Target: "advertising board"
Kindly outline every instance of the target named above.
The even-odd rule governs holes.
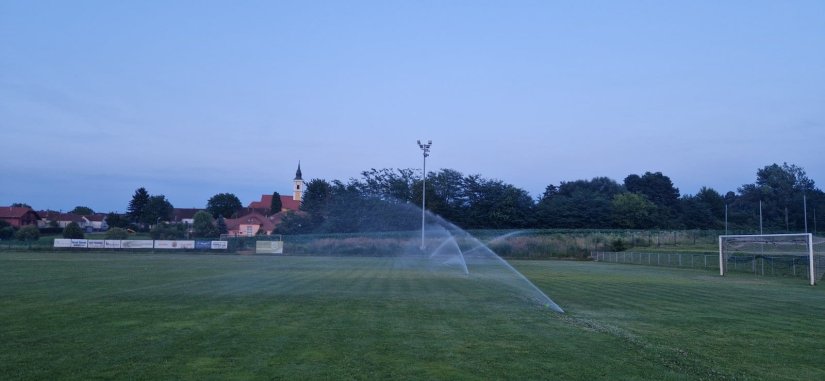
[[[150,240],[121,240],[121,248],[126,249],[150,249],[154,247],[153,244],[154,241]]]
[[[256,253],[281,254],[283,254],[283,241],[256,241]]]
[[[87,247],[90,248],[101,249],[105,248],[104,240],[87,240]]]
[[[54,246],[52,247],[59,248],[66,248],[71,247],[71,239],[54,239]]]
[[[195,241],[189,240],[154,240],[154,249],[193,249],[195,245]]]

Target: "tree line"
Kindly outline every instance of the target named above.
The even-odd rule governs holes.
[[[784,163],[768,165],[757,170],[755,182],[723,194],[709,187],[703,187],[695,195],[682,195],[667,176],[658,171],[627,175],[621,183],[606,177],[549,184],[539,198],[533,199],[527,191],[499,180],[485,178],[479,175],[465,175],[456,170],[446,169],[426,173],[426,209],[465,229],[538,228],[675,229],[723,229],[727,226],[731,231],[759,232],[761,203],[761,223],[763,232],[804,232],[807,212],[808,232],[816,229],[817,215],[825,212],[825,195],[799,166]],[[420,173],[412,169],[372,169],[361,173],[361,178],[347,181],[315,179],[307,182],[300,213],[287,213],[278,229],[281,234],[320,232],[328,233],[414,229],[420,226],[420,208],[423,188]]]
[[[627,175],[621,183],[606,177],[549,184],[536,200],[525,190],[499,180],[485,178],[478,174],[466,175],[450,168],[428,172],[426,179],[426,210],[466,229],[564,228],[635,229],[723,229],[727,226],[730,231],[754,233],[765,232],[795,232],[816,231],[820,217],[825,211],[825,196],[800,166],[784,163],[768,165],[757,170],[755,181],[723,194],[709,187],[703,187],[695,194],[682,195],[667,176],[658,171]],[[385,169],[364,170],[359,178],[348,181],[313,179],[306,184],[300,212],[287,212],[275,231],[282,234],[407,230],[419,229],[421,223],[422,179],[420,171],[412,169]],[[148,231],[159,238],[181,238],[186,232],[181,227],[170,223],[174,208],[164,195],[152,195],[142,186],[133,195],[126,214],[110,213],[107,217],[108,226]],[[236,217],[244,210],[239,199],[232,193],[219,193],[208,200],[205,212],[196,214],[193,229],[197,236],[208,237],[226,233],[224,218]],[[91,213],[91,209],[78,206],[77,213]],[[275,191],[272,203],[281,201]],[[281,205],[272,205],[272,210],[279,211]]]

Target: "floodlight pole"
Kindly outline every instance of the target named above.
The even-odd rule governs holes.
[[[429,152],[432,142],[430,139],[426,144],[422,144],[420,140],[416,141],[423,153],[423,164],[422,187],[422,217],[421,240],[421,244],[420,249],[423,251],[425,248],[425,217],[426,195],[426,159],[429,155]]]

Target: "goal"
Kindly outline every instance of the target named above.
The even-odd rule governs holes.
[[[763,275],[800,276],[808,279],[811,285],[815,285],[825,271],[825,245],[819,245],[825,241],[815,242],[812,233],[798,234],[735,235],[719,235],[719,260],[720,276],[732,271],[745,271]]]

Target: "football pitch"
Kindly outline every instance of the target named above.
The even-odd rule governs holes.
[[[424,380],[531,379],[657,379],[685,380],[722,379],[825,380],[825,285],[808,286],[804,280],[736,274],[722,277],[710,271],[571,261],[513,261],[509,262],[567,312],[561,315],[523,298],[496,279],[399,265],[397,257],[289,257],[180,254],[137,254],[0,252],[0,378],[5,380],[182,379],[196,380],[213,379],[420,379]]]

